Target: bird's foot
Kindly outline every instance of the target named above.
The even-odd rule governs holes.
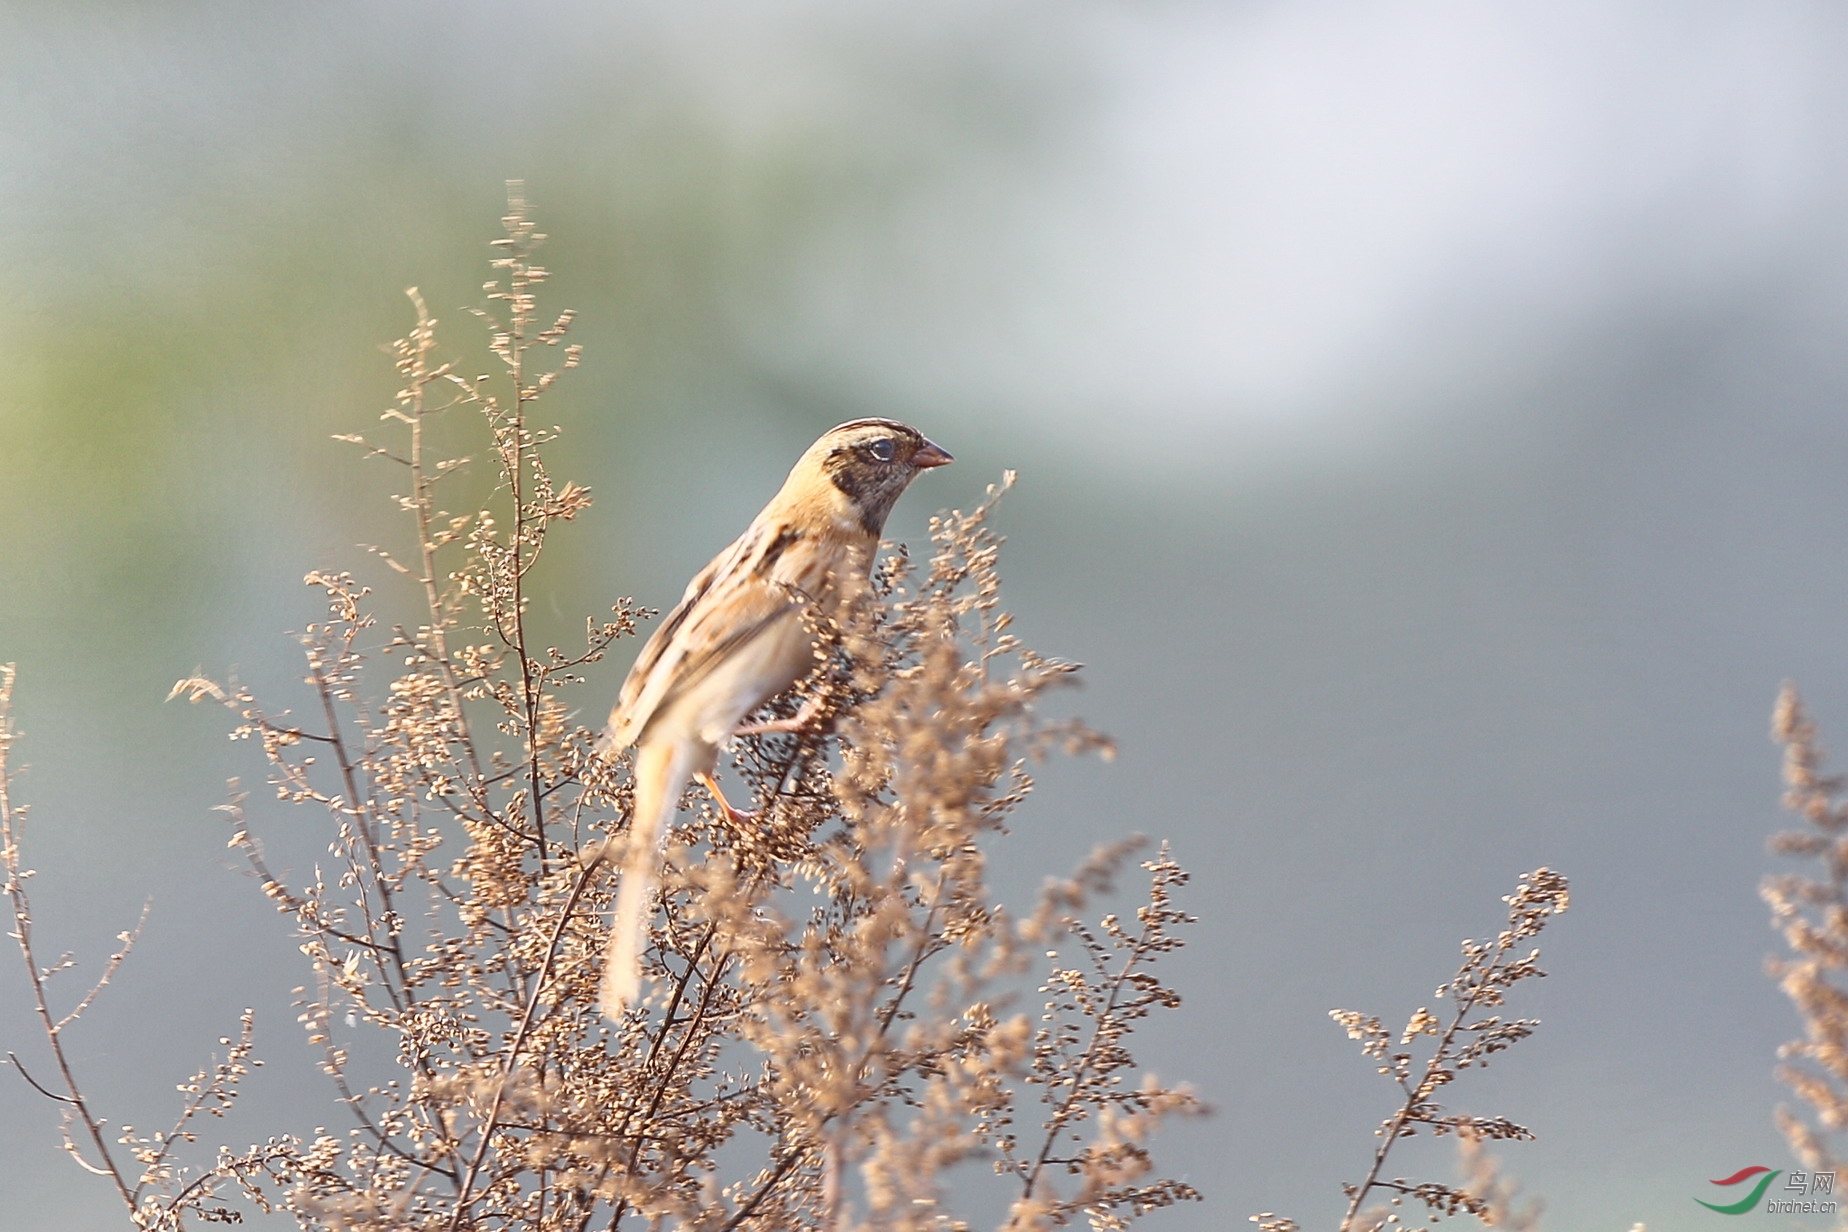
[[[823,698],[811,696],[794,716],[741,726],[735,730],[734,736],[773,734],[799,734],[813,727],[819,718],[823,704]]]
[[[741,826],[756,822],[760,815],[758,811],[749,811],[737,809],[729,802],[720,788],[715,777],[709,772],[702,772],[695,777],[710,794],[732,824]]]

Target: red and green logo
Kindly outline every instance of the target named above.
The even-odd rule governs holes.
[[[1701,1205],[1723,1215],[1739,1215],[1755,1208],[1774,1179],[1779,1175],[1781,1170],[1771,1170],[1764,1166],[1750,1166],[1742,1169],[1728,1177],[1710,1181],[1713,1185],[1726,1186],[1739,1185],[1754,1177],[1759,1178],[1747,1196],[1727,1204],[1717,1204],[1695,1199]]]

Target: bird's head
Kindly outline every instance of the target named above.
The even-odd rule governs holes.
[[[879,536],[892,507],[918,472],[950,463],[954,458],[911,426],[891,420],[871,418],[844,423],[823,434],[807,451],[790,478],[794,481],[806,471],[812,479],[824,480],[869,534]]]

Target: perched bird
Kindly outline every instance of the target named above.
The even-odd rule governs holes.
[[[734,820],[746,817],[726,803],[711,776],[720,749],[737,733],[744,718],[810,672],[816,647],[802,616],[806,604],[828,605],[838,578],[870,572],[886,517],[918,472],[950,463],[953,457],[910,426],[885,419],[861,419],[839,425],[822,435],[798,460],[781,488],[740,537],[694,577],[682,598],[647,642],[623,684],[601,746],[608,755],[633,745],[634,798],[626,857],[602,976],[601,1007],[613,1019],[639,997],[640,965],[662,840],[686,782],[697,776]],[[793,720],[747,730],[794,730]]]

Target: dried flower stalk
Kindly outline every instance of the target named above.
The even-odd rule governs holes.
[[[1522,876],[1513,894],[1503,897],[1508,907],[1507,926],[1489,941],[1464,940],[1462,962],[1454,975],[1433,994],[1449,1002],[1441,1013],[1421,1006],[1396,1036],[1375,1017],[1348,1010],[1331,1010],[1330,1015],[1399,1088],[1403,1100],[1376,1132],[1379,1142],[1362,1182],[1342,1185],[1349,1202],[1339,1227],[1342,1232],[1374,1232],[1404,1225],[1399,1210],[1407,1198],[1419,1203],[1434,1219],[1466,1212],[1486,1224],[1511,1222],[1518,1227],[1532,1227],[1538,1212],[1512,1209],[1512,1190],[1498,1181],[1480,1146],[1483,1141],[1532,1139],[1532,1131],[1503,1116],[1485,1117],[1449,1112],[1434,1096],[1468,1068],[1486,1066],[1490,1057],[1532,1035],[1538,1020],[1508,1018],[1482,1012],[1501,1008],[1514,984],[1546,975],[1538,966],[1539,950],[1526,945],[1570,905],[1567,878],[1544,867]],[[1460,1186],[1385,1177],[1385,1167],[1396,1143],[1422,1132],[1433,1136],[1458,1135],[1466,1178]],[[1267,1211],[1249,1218],[1263,1232],[1298,1232],[1296,1221]],[[1413,1049],[1427,1037],[1434,1041],[1422,1062]],[[1365,1206],[1375,1193],[1386,1197],[1384,1205]]]
[[[1804,1038],[1781,1045],[1776,1076],[1810,1108],[1808,1120],[1782,1104],[1773,1115],[1793,1152],[1812,1170],[1840,1171],[1844,1155],[1831,1136],[1848,1129],[1848,995],[1840,985],[1840,973],[1848,961],[1848,803],[1842,800],[1843,778],[1823,773],[1824,751],[1795,687],[1787,684],[1780,693],[1773,718],[1773,736],[1784,748],[1785,807],[1803,818],[1807,829],[1781,832],[1768,842],[1772,853],[1813,861],[1814,875],[1784,874],[1766,877],[1760,892],[1771,909],[1773,926],[1781,932],[1792,956],[1767,959],[1767,971],[1794,1004],[1804,1028]]]

